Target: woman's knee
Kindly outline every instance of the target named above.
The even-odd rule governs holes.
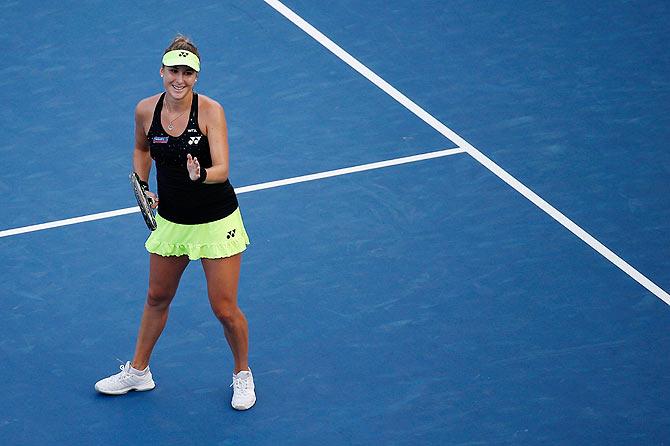
[[[241,312],[239,308],[234,304],[223,303],[221,304],[212,305],[212,309],[215,317],[225,325],[230,325],[235,323],[239,319]]]
[[[168,308],[175,293],[164,289],[158,288],[154,288],[150,287],[148,291],[147,296],[146,304],[150,307],[161,310]]]

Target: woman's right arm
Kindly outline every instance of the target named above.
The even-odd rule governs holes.
[[[142,181],[148,184],[152,161],[147,137],[148,129],[153,115],[150,102],[146,99],[139,102],[135,111],[135,140],[133,156],[133,169]],[[145,194],[153,200],[151,207],[155,209],[158,205],[159,200],[155,193],[147,190]]]
[[[151,159],[147,136],[147,129],[145,129],[147,121],[147,101],[145,100],[139,102],[135,110],[135,140],[133,158],[133,168],[142,181],[148,182],[152,159]]]

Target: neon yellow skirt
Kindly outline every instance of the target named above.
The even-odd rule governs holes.
[[[223,219],[208,223],[188,225],[173,223],[156,214],[157,229],[151,233],[145,244],[146,249],[151,253],[163,256],[180,256],[187,255],[191,261],[203,258],[222,258],[229,257],[243,252],[250,243],[249,238],[244,226],[239,208]]]

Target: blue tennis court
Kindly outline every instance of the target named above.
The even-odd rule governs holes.
[[[670,437],[670,153],[670,60],[666,32],[670,9],[666,2],[593,2],[337,1],[120,2],[0,2],[5,53],[0,80],[3,101],[0,188],[0,326],[1,380],[0,443],[11,445],[104,444],[328,445],[477,445],[481,444],[664,445]],[[191,36],[201,49],[203,66],[197,90],[223,104],[229,127],[231,181],[236,188],[252,246],[244,254],[238,299],[250,326],[250,360],[259,402],[243,414],[230,408],[232,357],[218,321],[211,313],[201,264],[192,261],[185,273],[151,363],[157,389],[118,397],[99,396],[92,385],[131,358],[147,289],[148,256],[143,244],[148,234],[127,181],[133,149],[133,110],[138,100],[161,91],[159,72],[162,50],[178,31]]]

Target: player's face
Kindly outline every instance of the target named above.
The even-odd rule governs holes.
[[[191,93],[197,77],[197,72],[188,66],[175,66],[167,67],[161,67],[161,73],[163,77],[163,85],[167,93],[175,99],[180,99]]]

